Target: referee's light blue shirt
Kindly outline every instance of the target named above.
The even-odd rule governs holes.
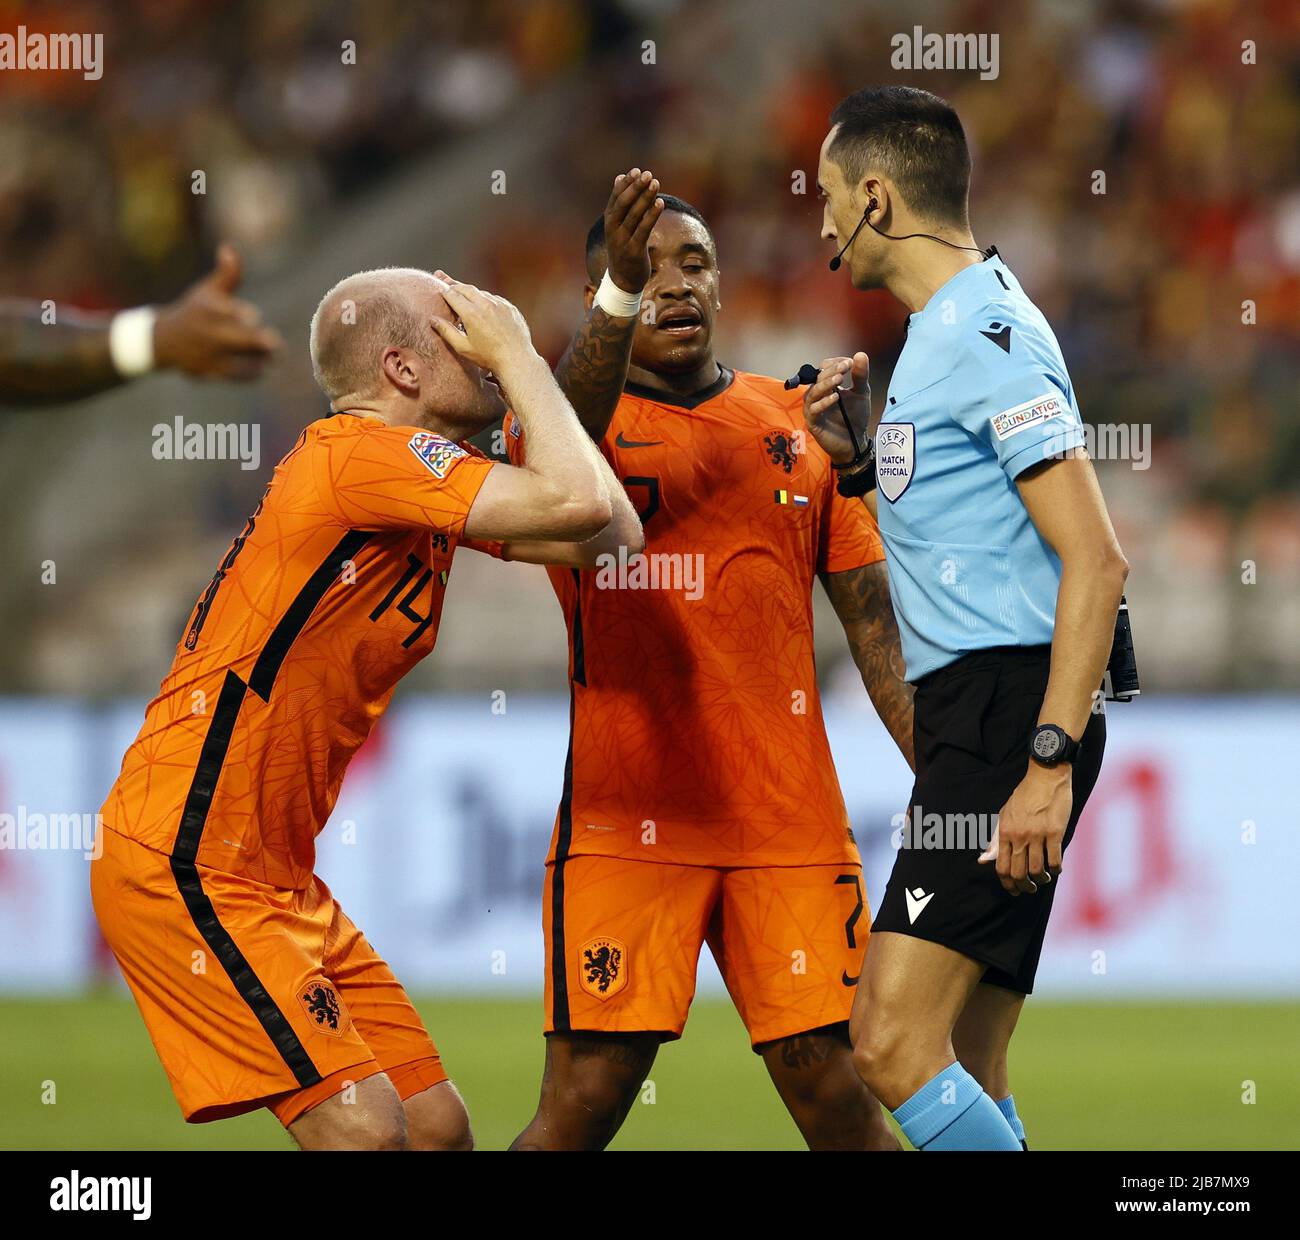
[[[1052,641],[1060,560],[1036,531],[1014,483],[1017,476],[1034,465],[1085,443],[1082,422],[1062,355],[1052,329],[999,257],[993,257],[956,273],[908,322],[907,340],[894,373],[876,438],[879,520],[909,682],[914,681],[972,651],[998,646],[1048,644]]]

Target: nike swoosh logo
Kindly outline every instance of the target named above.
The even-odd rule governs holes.
[[[932,899],[935,893],[924,893],[923,889],[918,887],[915,892],[905,889],[906,902],[910,924],[914,924],[918,917]]]
[[[661,446],[663,441],[632,441],[625,438],[622,432],[619,432],[615,440],[616,447],[624,449],[632,449],[653,446]]]
[[[842,971],[842,985],[848,988],[856,987],[860,979],[861,974],[851,977],[846,971]]]

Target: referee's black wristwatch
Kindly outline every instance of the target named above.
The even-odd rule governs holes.
[[[1029,754],[1032,759],[1044,767],[1053,768],[1061,764],[1074,762],[1081,748],[1081,742],[1073,739],[1061,728],[1053,724],[1040,724],[1034,730],[1030,737]]]

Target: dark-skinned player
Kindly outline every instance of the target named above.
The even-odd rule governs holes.
[[[566,616],[570,639],[572,737],[545,884],[547,1062],[536,1115],[514,1144],[517,1149],[601,1149],[612,1139],[636,1099],[661,1043],[681,1036],[694,990],[699,952],[707,942],[772,1081],[810,1148],[897,1149],[878,1104],[854,1071],[847,1025],[870,922],[860,863],[824,730],[814,667],[812,586],[821,576],[882,721],[911,762],[911,713],[876,523],[863,505],[836,495],[829,457],[802,430],[801,398],[776,380],[726,368],[714,356],[712,332],[720,304],[717,254],[711,231],[695,207],[663,194],[652,174],[635,169],[616,179],[606,210],[587,238],[587,316],[556,372],[561,387],[637,507],[645,529],[645,563],[598,571],[548,570]],[[511,459],[522,460],[529,447],[508,418]],[[690,1099],[659,1098],[659,1104],[690,1108]]]

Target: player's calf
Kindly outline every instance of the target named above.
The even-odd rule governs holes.
[[[601,1034],[580,1032],[547,1036],[546,1061],[538,1109],[532,1121],[510,1147],[515,1150],[603,1150],[621,1127],[654,1061],[660,1039],[657,1033]]]
[[[1009,1045],[1026,997],[1017,991],[984,982],[975,988],[954,1028],[952,1037],[953,1047],[960,1063],[996,1103],[1024,1149],[1028,1149],[1024,1128],[1011,1093],[1008,1069]]]

